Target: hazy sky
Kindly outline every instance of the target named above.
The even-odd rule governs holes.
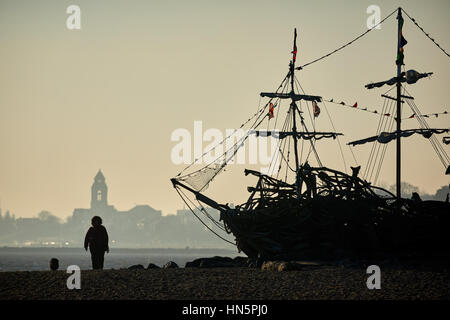
[[[298,27],[298,62],[305,63],[345,43],[366,30],[367,6],[374,4],[379,5],[383,17],[400,5],[422,25],[443,48],[450,50],[449,1],[211,1],[111,1],[16,1],[0,0],[0,200],[3,211],[9,209],[18,216],[35,216],[43,208],[60,217],[68,217],[76,207],[89,207],[91,184],[96,173],[101,167],[109,188],[109,202],[121,210],[127,210],[136,204],[148,204],[168,215],[183,206],[169,180],[184,167],[171,163],[170,152],[175,143],[170,141],[171,133],[179,127],[192,131],[194,120],[202,120],[204,129],[215,128],[223,130],[237,127],[257,110],[260,91],[274,91],[287,72],[292,44],[293,28]],[[323,61],[307,68],[298,75],[305,92],[381,110],[383,89],[367,90],[365,84],[395,76],[396,22],[394,15],[378,30],[374,30],[354,45]],[[435,74],[432,78],[423,80],[409,89],[423,113],[450,111],[448,104],[449,59],[405,17],[404,35],[408,42],[405,48],[405,67]],[[430,194],[449,181],[430,144],[419,135],[403,140],[403,180],[418,186]],[[337,130],[345,133],[343,143],[375,134],[378,120],[376,115],[327,104]],[[255,181],[242,176],[244,166],[234,166],[230,179],[223,178],[210,193],[221,201],[238,203],[247,197],[246,186]],[[394,158],[395,143],[390,143],[381,176],[382,182],[393,183],[395,178]],[[66,7],[75,3],[81,7],[81,30],[68,30]],[[318,146],[325,165],[342,170],[342,162],[335,148]],[[371,146],[361,146],[353,149],[359,162],[365,165]],[[431,127],[449,127],[449,116],[428,120]],[[316,123],[329,130],[329,121],[323,112]],[[354,165],[348,148],[344,149],[348,165]],[[417,121],[404,121],[404,128],[417,127]]]

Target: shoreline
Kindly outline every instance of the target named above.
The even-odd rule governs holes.
[[[202,252],[226,252],[239,254],[236,250],[224,248],[197,248],[193,247],[177,248],[139,248],[115,247],[111,247],[110,250],[120,251],[127,250],[134,251],[157,252],[166,252],[170,251],[177,252],[186,252],[184,251],[195,252],[197,251]],[[54,250],[58,249],[71,250],[84,249],[82,246],[78,247],[72,246],[74,247],[55,247],[35,246],[37,247],[29,246],[1,246],[0,250],[28,250],[26,249],[34,250],[38,249],[39,250]]]
[[[0,272],[25,271],[44,271],[49,270],[49,262],[52,257],[58,259],[61,270],[65,270],[70,265],[78,265],[81,269],[86,270],[91,269],[91,253],[83,248],[77,248],[69,249],[65,248],[23,249],[9,248],[11,249],[0,249]],[[205,257],[220,256],[233,257],[242,256],[237,253],[238,252],[218,249],[177,249],[153,248],[143,249],[111,248],[110,252],[105,255],[105,268],[112,269],[128,268],[133,265],[141,264],[146,267],[149,263],[153,263],[161,267],[169,261],[173,261],[180,266],[184,266],[186,262]]]

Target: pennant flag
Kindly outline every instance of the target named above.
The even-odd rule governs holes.
[[[271,103],[269,103],[269,119],[272,119],[274,116],[274,108],[277,106],[275,106]]]
[[[377,114],[378,112],[375,110],[373,113]]]
[[[355,108],[358,106],[357,102],[354,102],[356,103],[352,106]]]
[[[334,99],[333,98],[328,102],[333,102]]]
[[[294,42],[293,51],[291,52],[293,55],[293,61],[295,64],[296,59],[297,51],[296,39],[297,35],[296,27],[294,30]]]
[[[406,39],[402,36],[401,35],[400,43],[400,47],[402,47],[408,43]]]
[[[403,48],[399,48],[398,55],[397,54],[396,64],[399,65],[404,65],[404,57]]]
[[[390,113],[385,113],[384,116],[390,116]]]
[[[317,104],[316,101],[313,101],[313,111],[314,117],[318,117],[320,113],[320,109]]]
[[[365,111],[368,109],[366,108],[361,109]]]
[[[402,29],[404,21],[401,15],[399,18],[398,16],[399,21],[400,31],[399,30],[400,41],[397,55],[396,64],[399,65],[404,65],[404,51],[403,47],[408,43],[402,34]]]
[[[342,100],[340,103],[341,105],[345,105],[345,104]]]
[[[414,118],[415,114],[412,114],[409,118],[410,120],[410,118]]]
[[[293,55],[293,61],[295,62],[296,61],[297,47],[295,46],[293,51],[291,52]]]

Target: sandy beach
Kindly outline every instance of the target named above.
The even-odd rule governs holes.
[[[68,290],[66,286],[67,277],[71,276],[64,271],[0,272],[0,300],[14,299],[39,300],[103,300],[117,299],[198,300],[226,300],[230,299],[271,300],[308,300],[312,299],[365,300],[381,299],[420,300],[450,299],[450,268],[414,268],[382,267],[381,290],[368,290],[366,284],[368,276],[364,267],[345,268],[336,266],[311,266],[298,271],[271,271],[249,268],[216,268],[212,269],[192,268],[135,270],[105,270],[101,271],[81,270],[81,290]]]

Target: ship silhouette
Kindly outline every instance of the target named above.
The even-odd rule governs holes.
[[[323,139],[332,139],[338,142],[343,133],[316,130],[313,119],[320,114],[320,104],[324,102],[323,96],[306,94],[295,76],[304,66],[296,67],[297,47],[297,30],[294,31],[294,44],[287,74],[275,92],[261,92],[261,97],[267,100],[263,107],[239,128],[248,127],[247,134],[213,162],[190,172],[191,164],[171,180],[176,191],[195,215],[202,213],[219,229],[234,236],[237,248],[253,260],[339,259],[344,257],[365,258],[385,256],[406,257],[420,257],[449,256],[450,205],[448,201],[422,201],[416,193],[411,199],[401,198],[401,139],[421,135],[429,140],[444,166],[445,175],[450,173],[449,158],[436,136],[448,132],[449,128],[430,128],[416,105],[413,98],[406,90],[406,84],[411,85],[433,73],[422,73],[412,70],[404,70],[404,47],[407,43],[402,34],[403,20],[402,9],[398,8],[381,22],[397,12],[398,28],[398,48],[396,64],[397,74],[390,79],[366,85],[369,90],[386,86],[390,89],[382,95],[384,103],[376,136],[347,143],[352,147],[367,143],[373,143],[371,154],[373,162],[368,168],[352,167],[349,174],[324,166],[317,151],[316,142]],[[280,165],[267,174],[247,169],[243,174],[256,177],[256,185],[248,187],[249,196],[247,202],[234,206],[219,203],[206,195],[206,190],[214,179],[236,155],[238,150],[252,134],[260,138],[270,136],[279,140],[278,146]],[[397,142],[396,173],[396,195],[360,176],[362,168],[366,177],[378,176],[386,146],[391,141]],[[405,103],[411,107],[420,126],[416,129],[401,130],[402,107]],[[266,123],[271,124],[284,104],[288,105],[281,130],[262,130]],[[215,220],[208,211],[208,207],[218,210],[221,218]],[[306,124],[306,113],[310,113],[311,125]],[[310,155],[318,165],[311,165]],[[397,90],[395,95],[388,95],[391,90]],[[313,61],[319,61],[330,54]],[[308,155],[303,154],[308,147]]]

